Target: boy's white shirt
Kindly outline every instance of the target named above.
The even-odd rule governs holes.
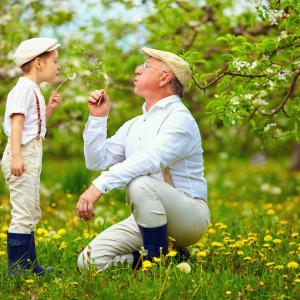
[[[33,81],[25,77],[20,77],[17,83],[13,89],[9,93],[7,99],[4,120],[4,130],[5,134],[9,137],[11,136],[11,118],[12,114],[17,113],[24,114],[25,117],[23,130],[22,133],[21,144],[24,145],[37,136],[38,132],[38,117],[36,101],[35,92],[38,97],[40,106],[40,111],[42,123],[41,126],[41,136],[45,138],[46,130],[46,107],[45,100],[40,90],[38,85]]]
[[[201,138],[197,124],[190,113],[172,111],[187,110],[178,96],[173,95],[159,101],[147,112],[143,106],[143,114],[125,123],[111,138],[107,138],[107,117],[94,117],[90,116],[84,131],[84,151],[86,164],[89,169],[100,170],[110,167],[109,171],[103,171],[99,177],[92,182],[100,192],[104,193],[114,188],[123,187],[136,177],[149,174],[154,175],[162,179],[161,168],[170,167],[174,187],[178,190],[193,198],[207,199],[207,185],[204,174]],[[159,136],[157,132],[161,124],[165,120],[161,126]]]

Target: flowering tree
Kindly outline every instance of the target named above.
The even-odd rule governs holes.
[[[77,140],[82,130],[86,112],[84,102],[87,93],[92,89],[106,86],[112,98],[115,108],[112,112],[111,127],[112,132],[125,120],[140,112],[141,100],[132,94],[131,81],[135,66],[143,61],[140,47],[145,45],[174,52],[180,55],[190,63],[193,71],[193,77],[185,94],[184,100],[200,124],[203,137],[207,139],[206,149],[214,151],[215,148],[235,148],[256,150],[269,141],[287,151],[286,141],[299,141],[300,98],[299,94],[300,56],[299,40],[300,6],[299,1],[290,0],[274,1],[263,5],[260,1],[245,1],[241,4],[227,0],[188,1],[180,0],[101,1],[101,13],[93,15],[84,25],[78,26],[76,33],[70,35],[63,31],[56,30],[68,23],[72,23],[76,7],[65,7],[61,1],[52,1],[51,7],[39,1],[14,1],[4,0],[0,5],[5,14],[0,18],[0,24],[3,37],[1,42],[0,95],[2,104],[17,75],[10,55],[20,40],[40,34],[47,28],[63,43],[62,60],[62,71],[67,76],[74,73],[78,75],[74,81],[64,84],[60,89],[65,99],[61,114],[57,114],[50,125],[55,129],[49,132],[57,141],[57,152],[66,148],[77,154],[77,146],[65,147],[70,141]],[[105,12],[119,10],[119,15],[108,18]],[[228,143],[229,138],[234,139],[235,143]],[[85,1],[95,5],[97,1]],[[67,139],[64,131],[68,131]]]

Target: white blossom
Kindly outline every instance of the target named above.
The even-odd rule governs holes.
[[[271,128],[276,126],[276,123],[271,123],[267,124],[264,128],[264,132],[266,132],[270,130]]]
[[[238,105],[239,103],[239,97],[238,96],[234,96],[230,101],[230,103],[234,105]]]
[[[0,25],[5,25],[9,23],[12,19],[12,16],[8,14],[6,14],[0,17]]]
[[[291,72],[288,70],[282,70],[280,71],[279,72],[278,79],[283,81],[287,81],[287,78],[285,78],[291,75]]]
[[[257,61],[254,61],[254,63],[253,61],[249,67],[251,69],[252,69],[256,68],[258,64]]]
[[[245,99],[250,100],[253,96],[253,95],[249,93],[245,95]]]
[[[278,41],[279,41],[288,37],[288,35],[286,31],[281,31],[280,36],[279,34]]]
[[[278,195],[282,193],[282,189],[281,188],[276,186],[272,186],[270,190],[270,193],[274,195]]]
[[[264,101],[266,100],[260,99],[256,99],[251,103],[254,105],[262,106],[267,105],[268,105],[268,102]]]

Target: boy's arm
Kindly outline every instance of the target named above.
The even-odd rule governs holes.
[[[25,118],[23,114],[13,114],[11,117],[11,122],[12,126],[11,131],[11,150],[12,154],[11,169],[11,174],[15,176],[21,176],[22,174],[25,170],[25,166],[23,161],[21,157],[21,142],[22,132],[24,124],[24,120]]]
[[[60,103],[61,102],[61,98],[59,93],[55,91],[51,96],[48,103],[46,110],[46,120],[48,120],[54,111]]]

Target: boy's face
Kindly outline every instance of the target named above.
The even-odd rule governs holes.
[[[43,81],[51,83],[55,83],[59,74],[60,70],[60,66],[58,62],[58,54],[57,50],[53,50],[47,56],[42,58],[41,61],[41,69],[40,76],[41,82]]]

